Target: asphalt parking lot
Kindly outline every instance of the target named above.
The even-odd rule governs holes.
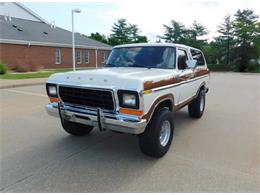
[[[189,118],[186,108],[175,114],[175,133],[172,145],[166,156],[160,159],[154,159],[143,155],[139,150],[137,137],[109,132],[100,132],[96,130],[86,137],[72,137],[64,132],[58,119],[48,116],[45,111],[45,106],[48,102],[43,85],[4,89],[0,89],[0,127],[1,131],[0,144],[0,171],[1,175],[0,192],[260,192],[260,75],[254,74],[224,73],[213,73],[210,80],[211,84],[209,93],[207,95],[206,109],[203,117],[198,120]]]

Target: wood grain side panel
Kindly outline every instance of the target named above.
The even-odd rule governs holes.
[[[187,74],[182,76],[177,79],[175,77],[169,78],[171,79],[166,79],[158,81],[148,81],[144,82],[144,90],[148,90],[152,89],[169,85],[174,84],[176,84],[180,82],[190,80],[188,79],[194,78],[205,75],[209,74],[209,70],[204,68],[199,68],[194,71],[194,74]]]
[[[144,90],[148,90],[156,88],[163,86],[174,84],[179,82],[176,78],[172,77],[173,78],[157,81],[146,81],[144,84]]]
[[[199,68],[195,70],[194,73],[194,78],[205,75],[210,73],[208,68]]]
[[[177,81],[177,79],[173,77],[169,79],[165,80],[158,81],[156,82],[152,81],[148,81],[144,83],[144,90],[148,90],[173,84],[178,83],[182,81],[185,81],[189,79],[194,78],[205,75],[209,74],[209,70],[204,68],[199,68],[194,71],[194,73],[181,76]],[[157,106],[162,102],[166,100],[171,100],[172,102],[174,112],[175,111],[179,110],[192,102],[197,97],[198,93],[197,94],[193,96],[184,102],[175,106],[174,103],[174,98],[172,94],[167,94],[160,97],[156,99],[149,110],[142,118],[147,120],[149,122]],[[201,87],[201,86],[205,85],[205,82],[202,82],[202,83],[198,89],[198,92]]]

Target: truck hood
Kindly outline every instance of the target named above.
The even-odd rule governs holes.
[[[50,83],[54,83],[68,85],[73,85],[85,87],[91,87],[115,89],[141,90],[143,90],[143,86],[144,82],[148,81],[152,81],[152,82],[169,78],[174,76],[175,72],[174,70],[160,69],[136,68],[114,67],[112,68],[106,68],[77,71],[62,73],[57,73],[50,76],[47,82]]]

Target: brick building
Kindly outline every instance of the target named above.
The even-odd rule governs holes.
[[[20,3],[0,3],[0,61],[6,64],[11,69],[17,66],[33,66],[37,67],[39,66],[46,69],[59,68],[72,67],[72,35],[70,31],[58,27],[50,24],[39,16]],[[75,36],[75,51],[76,67],[98,67],[103,66],[103,63],[107,57],[111,49],[111,46],[88,38],[76,33]]]

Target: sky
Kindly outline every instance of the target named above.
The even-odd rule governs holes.
[[[140,30],[142,35],[146,35],[151,42],[156,41],[158,35],[162,35],[164,31],[163,24],[168,24],[173,19],[177,21],[182,22],[185,26],[189,27],[192,23],[195,20],[206,26],[209,33],[207,38],[211,39],[218,34],[216,32],[219,24],[222,22],[225,15],[229,14],[233,15],[238,9],[244,9],[248,8],[254,10],[255,14],[260,15],[260,0],[149,0],[96,0],[98,1],[88,0],[85,2],[32,2],[24,2],[22,3],[49,22],[55,21],[55,24],[60,27],[71,30],[71,10],[78,7],[82,12],[78,14],[75,14],[75,31],[84,34],[88,35],[93,32],[98,32],[105,35],[109,35],[112,25],[120,18],[125,18],[130,23],[137,24]]]

